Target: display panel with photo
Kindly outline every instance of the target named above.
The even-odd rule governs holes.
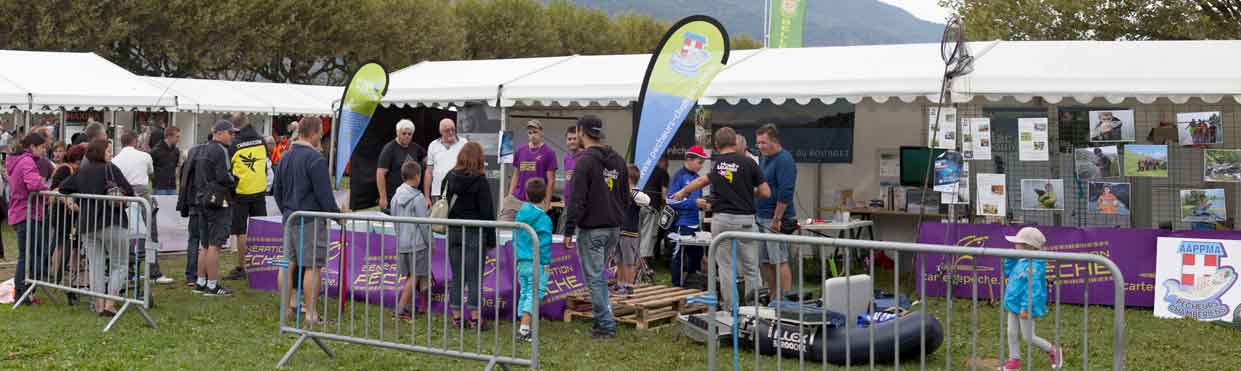
[[[1223,132],[1222,117],[1220,112],[1195,112],[1191,113],[1177,113],[1177,125],[1179,144],[1189,146],[1187,145],[1223,144]]]
[[[1210,182],[1241,182],[1241,150],[1207,149],[1204,152],[1204,180]]]
[[[1021,183],[1021,194],[1022,208],[1026,210],[1063,210],[1064,206],[1063,193],[1063,180],[1059,179],[1023,179]]]
[[[1089,194],[1087,208],[1090,213],[1106,215],[1130,215],[1131,187],[1130,183],[1100,182],[1090,182],[1088,189]]]
[[[1226,220],[1227,216],[1225,201],[1225,193],[1224,189],[1182,189],[1180,193],[1181,220],[1185,222],[1216,222]]]
[[[1006,216],[1006,205],[1007,201],[1006,194],[1007,183],[1005,174],[979,173],[977,176],[977,193],[976,214],[982,216],[992,216],[1001,217]]]
[[[1125,163],[1123,175],[1133,177],[1168,177],[1168,150],[1166,145],[1125,145],[1123,148],[1124,154],[1123,159]]]
[[[1093,142],[1131,142],[1135,140],[1136,134],[1133,110],[1105,110],[1103,111],[1089,111],[1089,118],[1090,129],[1089,134],[1089,140]]]
[[[1106,146],[1104,147],[1081,148],[1074,150],[1075,166],[1075,173],[1078,179],[1093,179],[1100,178],[1117,177],[1121,175],[1121,165],[1119,153],[1117,146]]]

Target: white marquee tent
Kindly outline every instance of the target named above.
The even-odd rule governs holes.
[[[994,101],[1008,96],[1024,102],[1038,95],[1053,104],[1068,96],[1083,102],[1098,97],[1115,102],[1131,97],[1147,103],[1162,97],[1178,103],[1195,96],[1212,103],[1230,95],[1241,103],[1241,70],[1233,66],[1241,56],[1241,41],[1155,41],[1133,42],[1061,41],[1042,42],[1002,41],[969,43],[976,57],[974,72],[953,85],[954,98],[969,99],[980,95]],[[804,104],[816,99],[830,103],[840,98],[856,104],[866,97],[882,103],[893,97],[909,103],[920,97],[937,100],[943,66],[938,43],[734,51],[728,65],[707,90],[700,103],[711,104],[721,100],[730,103],[768,99],[775,103],[790,101]],[[649,55],[608,55],[494,60],[423,62],[394,73],[384,105],[461,105],[467,102],[486,102],[493,105],[498,95],[501,105],[553,105],[624,104],[636,100]]]
[[[423,62],[392,73],[389,78],[389,89],[382,102],[383,106],[404,105],[416,106],[420,105],[433,106],[463,105],[467,102],[483,102],[494,106],[498,97],[497,93],[500,86],[516,81],[530,74],[564,61],[572,57],[547,57],[498,60]]]
[[[120,110],[139,109],[159,110],[175,108],[175,99],[143,81],[128,71],[92,53],[38,52],[26,51],[0,50],[0,77],[27,94],[27,108],[35,110],[78,110],[95,109]],[[0,92],[0,98],[9,95]],[[0,91],[8,90],[0,85]]]
[[[992,50],[979,58],[974,71],[956,84],[954,92],[971,96],[982,96],[993,102],[1010,95],[1023,103],[1037,96],[1053,104],[1070,97],[1082,104],[1096,98],[1103,98],[1114,104],[1132,97],[1143,103],[1150,103],[1159,98],[1166,98],[1175,103],[1183,103],[1194,96],[1208,103],[1215,103],[1228,96],[1241,103],[1241,69],[1237,68],[1237,61],[1241,59],[1241,41],[1142,41],[1120,42],[1064,41],[1001,42]]]

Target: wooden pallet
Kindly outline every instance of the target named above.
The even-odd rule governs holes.
[[[635,325],[636,329],[648,329],[670,323],[680,314],[700,313],[708,308],[702,305],[692,305],[685,303],[688,297],[703,294],[700,290],[660,285],[643,285],[635,288],[632,294],[624,296],[611,296],[613,315],[617,322]],[[564,321],[568,322],[582,318],[593,318],[588,294],[579,294],[568,298],[569,304],[564,316]]]

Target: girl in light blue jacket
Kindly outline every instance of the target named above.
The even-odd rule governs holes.
[[[1050,343],[1034,334],[1034,318],[1046,316],[1047,298],[1046,261],[1041,259],[1019,258],[1004,258],[1003,273],[1007,279],[1004,298],[1004,307],[1008,314],[1008,333],[1009,358],[1002,370],[1021,370],[1021,352],[1018,336],[1035,346],[1049,355],[1052,369],[1060,369],[1063,365],[1063,356],[1061,348]],[[1041,250],[1047,240],[1037,228],[1025,227],[1015,236],[1006,236],[1006,240],[1013,243],[1017,249],[1028,250]]]

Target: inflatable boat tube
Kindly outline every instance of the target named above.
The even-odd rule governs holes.
[[[742,349],[754,349],[754,338],[757,337],[759,354],[774,355],[778,348],[782,357],[798,359],[801,352],[805,351],[805,359],[839,365],[850,364],[864,364],[870,362],[870,328],[857,326],[843,327],[821,326],[802,326],[800,332],[797,324],[750,317],[739,323],[739,338]],[[924,318],[922,313],[914,312],[897,319],[877,324],[874,329],[874,354],[876,363],[894,364],[899,353],[899,359],[905,361],[919,359],[922,348],[920,327]],[[928,314],[925,318],[926,354],[934,353],[943,342],[943,332],[940,322]]]

